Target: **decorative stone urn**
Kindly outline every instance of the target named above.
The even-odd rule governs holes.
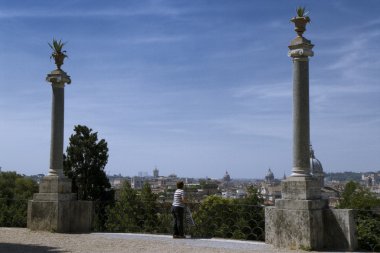
[[[290,21],[294,23],[295,25],[295,29],[294,29],[297,33],[299,37],[302,37],[303,34],[306,30],[306,24],[310,22],[310,18],[307,16],[302,17],[296,16],[298,17],[293,17]]]
[[[57,40],[53,38],[53,39],[52,43],[48,43],[48,44],[53,51],[51,54],[50,58],[54,58],[54,60],[58,70],[61,70],[61,66],[63,65],[64,59],[65,58],[67,57],[66,52],[63,48],[66,43],[62,42],[61,40]]]
[[[55,54],[54,56],[54,60],[56,65],[59,70],[60,70],[62,65],[63,65],[64,61],[64,58],[67,57],[65,54],[61,53],[62,54]]]

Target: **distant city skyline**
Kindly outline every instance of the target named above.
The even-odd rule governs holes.
[[[216,0],[210,1],[154,0],[105,2],[97,0],[69,1],[0,1],[0,117],[0,165],[3,171],[12,170],[22,174],[47,174],[49,165],[51,107],[51,88],[45,80],[46,75],[55,68],[48,44],[54,37],[68,42],[65,47],[69,56],[62,67],[72,77],[72,84],[65,88],[65,150],[74,126],[80,124],[90,127],[109,143],[109,161],[105,171],[109,174],[137,175],[140,170],[151,174],[156,165],[162,175],[176,174],[186,177],[200,177],[221,178],[227,169],[232,178],[263,178],[270,167],[277,178],[290,174],[292,167],[292,61],[287,55],[289,42],[296,36],[293,25],[289,21],[298,6],[306,6],[312,21],[304,35],[313,42],[315,56],[310,58],[310,103],[311,141],[317,158],[322,162],[325,172],[358,171],[380,171],[380,129],[380,88],[379,84],[380,54],[380,18],[377,12],[380,2],[373,0],[362,2],[350,0],[323,1],[234,1]]]

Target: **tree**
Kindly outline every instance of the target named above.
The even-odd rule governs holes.
[[[139,231],[138,225],[141,214],[141,203],[139,198],[138,198],[136,190],[132,189],[130,184],[127,180],[123,184],[117,199],[114,206],[108,206],[106,210],[107,216],[108,218],[106,224],[107,231],[114,232],[135,232]]]
[[[247,193],[247,197],[242,199],[241,198],[241,202],[244,204],[251,205],[261,205],[264,203],[264,199],[259,190],[259,189],[254,187],[254,186],[251,185],[246,188]]]
[[[141,211],[140,215],[141,217],[140,221],[142,221],[140,225],[142,226],[144,231],[148,232],[152,232],[156,230],[157,230],[158,224],[158,219],[157,215],[158,213],[158,209],[156,201],[157,199],[157,195],[152,192],[150,184],[147,182],[145,182],[141,191],[140,197],[141,201]]]
[[[193,232],[195,236],[208,237],[216,237],[240,239],[255,240],[264,240],[264,228],[265,224],[264,217],[264,208],[262,207],[263,199],[258,190],[252,186],[247,187],[248,196],[246,198],[236,199],[229,199],[218,196],[209,196],[196,208],[193,207],[193,216],[197,227]]]
[[[338,208],[361,209],[370,210],[376,207],[380,207],[380,199],[377,198],[375,194],[369,191],[369,189],[362,187],[359,183],[351,181],[346,184],[346,185],[344,190],[342,194],[342,198],[338,206]]]
[[[380,215],[372,210],[380,207],[380,199],[377,198],[375,194],[371,192],[366,188],[363,187],[356,182],[350,181],[346,185],[344,190],[342,194],[342,198],[338,206],[338,208],[356,209],[357,233],[359,246],[361,249],[365,249],[373,251],[377,251],[380,247]]]
[[[69,145],[66,150],[66,156],[64,153],[64,172],[68,177],[72,179],[73,192],[78,192],[78,198],[82,200],[99,200],[111,186],[104,170],[108,160],[108,150],[107,143],[104,139],[98,140],[97,132],[92,132],[92,130],[86,126],[78,125],[74,127],[75,134],[71,134]]]
[[[27,203],[28,199],[32,198],[34,193],[38,192],[38,186],[36,182],[29,178],[27,178],[14,172],[1,172],[0,175],[0,226],[22,227],[26,227],[27,213]]]

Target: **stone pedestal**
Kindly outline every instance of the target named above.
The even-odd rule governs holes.
[[[275,207],[265,207],[265,242],[271,244],[278,248],[298,249],[309,250],[323,250],[321,249],[352,251],[357,248],[356,225],[354,218],[354,211],[345,209],[328,209],[327,200],[322,199],[318,200],[299,200],[281,199],[276,201]]]
[[[275,200],[275,207],[266,207],[265,214],[266,242],[272,244],[276,247],[282,248],[299,249],[319,249],[323,248],[323,210],[327,208],[327,200],[320,199],[320,188],[316,179],[312,177],[292,177],[282,182],[282,199]]]
[[[92,201],[78,201],[75,193],[71,193],[71,180],[64,178],[60,178],[56,176],[47,176],[41,181],[39,188],[39,193],[34,194],[33,199],[28,202],[28,216],[27,225],[30,230],[43,230],[62,233],[85,233],[91,231],[92,213]]]

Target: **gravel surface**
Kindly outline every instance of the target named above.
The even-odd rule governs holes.
[[[124,252],[139,253],[166,253],[170,252],[181,253],[188,253],[192,252],[203,253],[238,253],[259,252],[263,253],[272,252],[298,252],[294,251],[279,250],[275,249],[270,245],[260,242],[230,240],[218,239],[174,239],[169,236],[165,235],[135,234],[119,233],[102,233],[80,234],[63,234],[38,231],[31,231],[25,228],[0,228],[0,253],[52,253],[56,252],[89,253],[120,253]]]

